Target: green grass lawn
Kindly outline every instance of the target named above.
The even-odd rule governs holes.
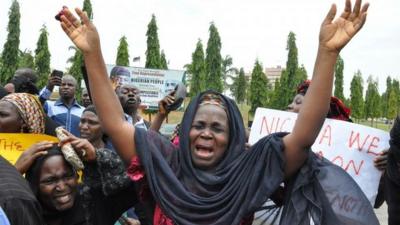
[[[363,125],[379,129],[389,132],[392,126],[392,124],[387,124],[380,122],[378,122],[374,121],[373,125],[371,125],[371,121],[363,120],[359,121],[357,121],[357,123]]]

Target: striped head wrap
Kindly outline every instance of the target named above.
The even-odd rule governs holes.
[[[14,93],[8,95],[1,99],[1,101],[6,101],[11,103],[17,108],[20,115],[23,121],[24,126],[27,128],[28,133],[44,133],[45,129],[45,114],[42,107],[40,102],[36,96],[30,94],[24,93]]]
[[[201,98],[199,106],[206,105],[208,104],[215,105],[225,110],[226,110],[226,107],[224,102],[222,98],[219,96],[213,93],[206,93],[208,94],[204,94]]]

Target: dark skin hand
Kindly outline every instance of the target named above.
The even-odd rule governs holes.
[[[51,91],[53,90],[54,86],[60,86],[61,84],[61,79],[62,81],[61,77],[55,76],[49,76],[48,82],[46,88]]]
[[[21,154],[21,155],[18,159],[15,164],[16,169],[22,174],[25,174],[26,172],[31,166],[36,159],[40,156],[47,154],[47,150],[53,146],[56,143],[47,141],[43,141],[33,145]]]
[[[382,151],[378,156],[374,158],[374,165],[377,169],[381,171],[385,171],[387,166],[388,153],[388,149],[386,149]]]
[[[86,139],[79,138],[75,136],[67,131],[64,130],[64,132],[67,136],[67,138],[66,138],[61,141],[60,140],[59,146],[63,146],[64,144],[69,143],[71,144],[75,151],[82,160],[88,162],[92,162],[96,160],[96,150],[92,144]]]
[[[172,91],[162,99],[160,100],[158,104],[159,108],[158,112],[155,117],[151,124],[150,129],[158,132],[164,120],[168,114],[170,112],[167,110],[167,106],[173,104],[173,103],[175,100],[174,96],[175,92],[176,91]]]

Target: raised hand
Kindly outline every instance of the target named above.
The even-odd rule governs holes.
[[[346,0],[345,8],[340,17],[334,20],[336,13],[336,6],[334,3],[332,6],[321,26],[319,39],[320,41],[320,47],[324,48],[329,51],[337,53],[342,49],[363,26],[366,20],[367,12],[369,5],[370,4],[366,3],[361,8],[361,4],[362,0],[357,0],[354,7],[352,12],[351,7],[351,0]]]
[[[74,16],[68,8],[63,8],[61,18],[60,16],[61,22],[61,26],[64,31],[77,47],[84,53],[89,53],[93,52],[100,51],[100,45],[99,36],[96,28],[91,22],[85,12],[78,8],[75,9],[76,13],[80,16],[81,22]]]

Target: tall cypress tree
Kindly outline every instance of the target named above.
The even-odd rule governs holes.
[[[247,84],[245,76],[244,70],[242,67],[239,72],[239,73],[238,77],[235,78],[233,83],[231,87],[231,90],[233,95],[236,100],[237,103],[242,103],[245,101],[247,88]]]
[[[2,51],[0,62],[1,60],[0,77],[0,83],[4,83],[8,81],[12,77],[14,73],[17,69],[18,63],[19,48],[20,40],[20,7],[18,1],[14,0],[10,8],[9,15],[9,19],[7,29],[8,32],[7,39],[3,47],[3,53]]]
[[[158,36],[156,20],[154,13],[150,22],[148,25],[148,29],[146,34],[147,38],[146,62],[145,67],[148,68],[152,68],[157,69],[161,68],[161,67],[160,46]]]
[[[372,76],[370,76],[367,81],[368,86],[367,87],[365,101],[364,115],[366,119],[371,118],[371,123],[373,126],[373,120],[379,116],[379,104],[380,99],[378,91],[378,82],[373,80]]]
[[[46,85],[48,78],[49,73],[50,75],[50,59],[51,55],[49,51],[48,44],[48,34],[47,29],[45,25],[43,25],[40,31],[40,35],[38,40],[37,42],[37,46],[35,50],[35,68],[38,74],[39,79],[38,80],[38,87],[42,87]]]
[[[160,59],[160,63],[161,69],[163,69],[167,70],[168,69],[168,65],[164,51],[163,49],[161,52]]]
[[[284,109],[290,103],[295,95],[297,86],[304,78],[304,72],[299,72],[301,71],[298,67],[298,52],[296,44],[296,38],[294,33],[290,32],[288,36],[287,45],[286,50],[288,50],[288,56],[286,64],[286,69],[282,73],[280,80],[280,88],[275,90],[277,93],[272,94],[277,97],[279,96],[279,99],[275,98],[272,102],[273,108]]]
[[[195,50],[192,54],[192,60],[191,64],[187,65],[188,73],[191,74],[190,85],[190,95],[192,98],[198,94],[205,89],[205,85],[204,81],[205,77],[205,62],[203,46],[201,40],[199,39],[196,45],[196,49]]]
[[[268,89],[269,85],[268,84],[268,80],[263,71],[263,70],[262,66],[258,60],[257,59],[251,75],[250,90],[250,104],[251,106],[250,113],[254,114],[255,110],[259,107],[264,107],[267,105],[268,99]]]
[[[386,80],[386,89],[384,93],[382,94],[381,99],[382,102],[381,105],[382,116],[387,118],[388,109],[389,103],[389,95],[391,91],[392,87],[392,80],[390,76],[388,76]]]
[[[350,96],[350,100],[352,112],[352,116],[357,119],[361,119],[363,116],[364,109],[363,90],[363,81],[362,76],[360,71],[357,71],[354,75],[352,80],[351,83],[350,92],[351,90]]]
[[[124,35],[119,41],[119,44],[117,52],[116,65],[123,66],[129,66],[129,55],[127,39]]]
[[[391,89],[388,96],[388,103],[387,118],[390,119],[394,119],[396,117],[397,113],[397,106],[396,108],[397,101],[397,97],[394,89]]]
[[[335,83],[334,96],[336,96],[338,98],[343,100],[344,99],[343,86],[343,77],[344,63],[343,59],[339,55],[336,62],[335,67],[335,78],[334,85]]]
[[[220,54],[221,48],[221,40],[217,28],[212,22],[209,28],[209,37],[207,45],[205,63],[206,61],[206,85],[207,89],[211,89],[219,92],[223,92],[222,72],[221,67],[222,61],[221,52]]]

